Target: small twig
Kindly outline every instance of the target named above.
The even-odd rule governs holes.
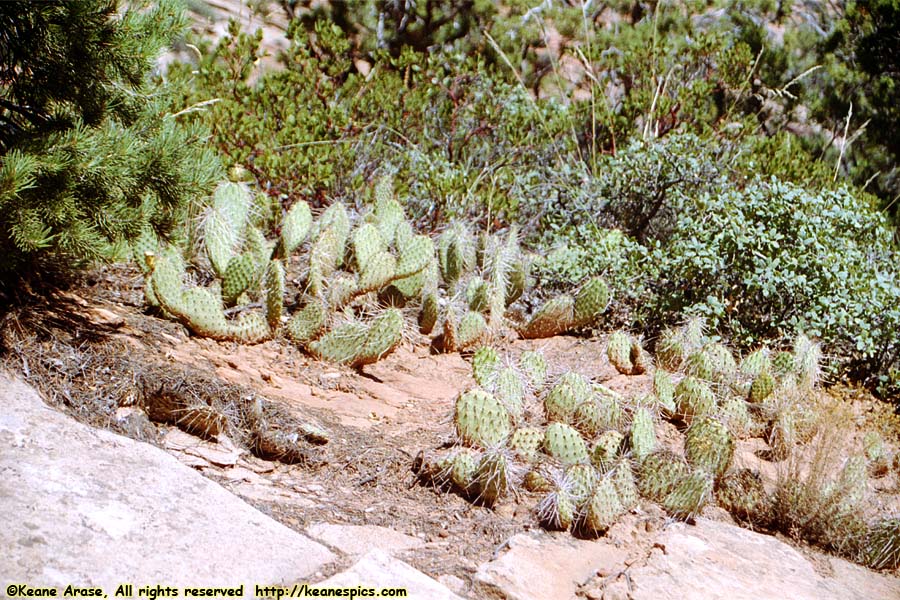
[[[852,102],[851,100],[845,124],[844,133],[842,138],[840,152],[836,164],[833,181],[836,181],[839,173],[840,165],[844,155],[849,127],[850,120],[852,115]]]

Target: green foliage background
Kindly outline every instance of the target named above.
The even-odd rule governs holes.
[[[3,86],[4,102],[38,107],[54,125],[44,127],[6,107],[3,123],[30,133],[4,138],[0,206],[4,227],[0,243],[12,253],[11,267],[46,249],[84,258],[114,255],[115,245],[149,226],[166,235],[203,205],[220,160],[257,188],[259,214],[273,224],[298,199],[321,209],[337,199],[360,207],[374,178],[389,173],[419,228],[433,232],[460,218],[487,232],[518,224],[535,256],[535,272],[543,294],[603,274],[616,290],[615,323],[654,332],[691,314],[705,314],[723,337],[748,350],[764,341],[786,345],[797,329],[822,338],[836,373],[857,375],[887,394],[896,393],[900,365],[898,255],[894,241],[897,188],[896,60],[897,0],[850,4],[835,11],[801,2],[627,2],[585,3],[459,0],[407,3],[379,0],[321,3],[297,1],[282,3],[293,18],[278,69],[260,72],[261,33],[242,32],[235,22],[217,44],[191,37],[200,57],[168,67],[165,84],[148,81],[149,58],[182,24],[168,5],[102,17],[128,32],[95,59],[69,96],[57,91],[33,100],[27,87]],[[60,57],[68,53],[52,35],[48,43]]]

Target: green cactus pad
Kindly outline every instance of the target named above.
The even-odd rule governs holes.
[[[433,331],[438,319],[439,313],[438,299],[436,293],[428,293],[423,296],[422,305],[419,313],[418,320],[419,330],[421,334],[428,335]]]
[[[705,505],[713,496],[714,482],[712,477],[702,469],[694,469],[677,481],[675,485],[660,503],[668,514],[677,519],[684,520],[690,520],[697,516]]]
[[[282,256],[286,258],[290,256],[304,241],[310,230],[312,222],[312,216],[308,204],[304,201],[298,199],[290,208],[287,212],[282,222],[281,233],[281,238]]]
[[[455,416],[455,423],[458,434],[464,445],[485,448],[496,447],[504,442],[509,436],[511,432],[511,423],[509,412],[499,401],[490,394],[481,390],[475,389],[461,394],[456,403]]]
[[[717,403],[715,395],[707,383],[694,377],[686,377],[677,384],[675,391],[675,400],[678,416],[688,423],[695,418],[711,413],[715,410]]]
[[[416,235],[404,245],[398,248],[399,254],[399,259],[397,263],[397,278],[403,279],[411,277],[424,271],[431,263],[434,259],[434,245],[432,240],[428,236],[422,235]]]
[[[520,355],[519,362],[519,366],[521,370],[525,375],[532,388],[536,390],[541,388],[546,380],[548,368],[546,361],[542,353],[535,351],[525,351]]]
[[[606,532],[625,511],[619,498],[614,483],[610,477],[604,477],[597,484],[590,500],[585,507],[584,511],[579,523],[579,530],[599,535]]]
[[[527,491],[543,493],[550,492],[555,488],[552,481],[554,479],[551,466],[545,461],[538,460],[530,470],[525,475],[523,479],[523,486]]]
[[[248,289],[255,277],[256,269],[255,257],[250,253],[246,253],[232,259],[229,263],[222,280],[222,295],[223,299],[227,305],[232,305],[243,292]]]
[[[730,349],[720,342],[715,342],[706,345],[704,351],[709,358],[712,365],[713,375],[715,381],[728,381],[735,375],[738,369],[735,359]]]
[[[524,427],[515,430],[509,440],[509,448],[518,456],[525,461],[530,463],[536,460],[544,438],[544,431],[536,427]]]
[[[790,373],[794,373],[796,369],[795,359],[793,354],[789,352],[778,352],[772,361],[772,368],[776,376],[780,378]]]
[[[492,506],[505,494],[511,489],[510,476],[510,465],[505,454],[496,450],[490,450],[483,455],[479,463],[474,480],[474,485],[478,499],[487,506]]]
[[[595,277],[584,284],[575,296],[573,312],[574,320],[573,327],[584,327],[592,325],[608,306],[610,299],[609,289],[605,281],[599,277]]]
[[[751,433],[754,427],[754,423],[749,411],[747,402],[739,397],[730,397],[723,402],[719,410],[719,415],[722,421],[735,436],[740,437]]]
[[[662,369],[658,369],[654,372],[653,379],[653,389],[658,399],[659,405],[664,416],[669,417],[673,416],[676,411],[676,407],[674,399],[675,387],[668,372]]]
[[[749,391],[749,401],[753,403],[761,403],[771,396],[775,390],[776,384],[774,377],[767,371],[761,371],[754,379]]]
[[[715,373],[713,362],[709,354],[704,349],[689,355],[684,365],[685,372],[690,376],[708,381],[713,381]]]
[[[670,371],[676,371],[680,369],[684,361],[687,357],[687,351],[684,343],[678,331],[673,329],[666,329],[661,335],[656,346],[656,357],[659,365]]]
[[[561,334],[571,329],[574,318],[574,299],[568,295],[561,295],[546,302],[531,318],[525,327],[518,332],[524,339],[536,339],[549,337]]]
[[[304,345],[318,338],[323,331],[326,324],[327,312],[326,308],[322,302],[316,299],[312,299],[299,311],[293,315],[287,323],[286,330],[290,339],[296,343]]]
[[[657,502],[662,501],[675,487],[678,482],[689,474],[690,468],[681,456],[679,456],[668,450],[658,450],[644,457],[639,466],[638,488],[642,496]]]
[[[490,308],[490,291],[488,283],[478,277],[474,277],[468,281],[466,289],[466,299],[469,309],[476,312],[486,313]]]
[[[689,464],[704,469],[717,479],[723,476],[731,464],[734,455],[735,441],[728,428],[720,421],[710,416],[706,416],[695,419],[687,430],[685,436],[685,456]]]
[[[614,332],[609,337],[607,341],[607,356],[611,364],[621,373],[629,375],[633,374],[634,366],[632,359],[632,354],[633,342],[629,335],[623,332]]]
[[[484,346],[475,351],[472,357],[472,364],[473,376],[477,384],[485,388],[487,388],[495,375],[501,368],[501,361],[499,355],[496,350],[488,346]]]
[[[386,309],[370,322],[367,331],[363,344],[350,365],[357,367],[376,362],[394,350],[402,340],[403,322],[402,313],[397,309]]]
[[[620,431],[610,429],[599,435],[591,451],[591,462],[602,474],[612,470],[620,453],[625,437]]]
[[[767,508],[767,495],[762,478],[759,473],[746,468],[742,468],[727,474],[720,479],[716,492],[716,498],[720,506],[726,510],[739,520],[753,523],[764,524]]]
[[[754,378],[764,372],[770,371],[771,367],[771,363],[769,356],[768,349],[764,347],[754,351],[749,354],[741,361],[740,370],[745,376]]]
[[[653,417],[647,408],[641,407],[635,411],[630,432],[630,444],[633,456],[639,461],[655,449],[657,443],[655,431],[655,423]]]
[[[578,398],[572,386],[564,382],[560,382],[552,388],[544,399],[544,407],[546,416],[549,421],[556,421],[564,423],[571,423],[574,415],[575,410],[578,406]]]
[[[461,319],[458,326],[456,343],[457,349],[461,351],[478,344],[484,339],[487,333],[487,325],[483,316],[479,313],[468,311]]]
[[[505,304],[507,307],[511,305],[522,296],[527,288],[528,282],[528,263],[519,259],[511,265],[508,275],[508,283],[506,287]]]
[[[565,465],[569,465],[586,462],[589,457],[587,447],[584,440],[578,432],[570,426],[563,423],[553,422],[546,428],[543,447],[548,454]]]
[[[552,492],[543,498],[538,507],[538,515],[541,525],[548,529],[566,531],[573,525],[576,516],[577,510],[576,504],[569,494],[564,490],[560,489]]]
[[[622,458],[618,462],[613,470],[612,476],[614,485],[622,505],[625,510],[630,510],[637,506],[639,499],[639,493],[631,463],[628,459]]]
[[[360,294],[376,291],[387,285],[395,278],[396,272],[396,260],[393,255],[388,252],[384,251],[375,254],[370,257],[365,267],[360,274],[357,287]]]
[[[307,346],[314,355],[321,360],[342,364],[349,364],[355,361],[361,348],[366,341],[368,329],[363,323],[351,322],[335,328],[328,332],[320,338],[311,342]]]
[[[362,273],[369,264],[371,259],[375,256],[387,251],[387,245],[383,239],[381,234],[375,225],[366,223],[355,229],[352,235],[352,243],[353,255],[357,272]]]
[[[481,453],[469,448],[459,448],[453,455],[449,465],[450,469],[449,477],[453,484],[463,492],[468,492],[472,487],[477,475],[480,462],[482,458]]]
[[[255,344],[266,340],[270,338],[272,333],[264,316],[257,313],[242,313],[234,323],[230,324],[228,333],[226,339],[248,344]]]
[[[566,470],[565,477],[564,487],[574,501],[576,505],[580,505],[587,501],[591,495],[597,479],[596,472],[591,464],[577,464],[571,466]]]
[[[519,420],[524,416],[524,406],[525,390],[524,385],[517,371],[511,368],[506,368],[497,372],[496,376],[493,380],[491,388],[493,393],[499,401],[507,407],[514,419]]]

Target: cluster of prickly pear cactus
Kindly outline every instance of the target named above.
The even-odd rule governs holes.
[[[725,424],[711,416],[695,420],[688,432],[683,457],[660,448],[657,429],[666,401],[674,414],[675,388],[670,375],[660,370],[654,386],[665,400],[639,395],[629,399],[575,371],[549,376],[545,357],[533,351],[524,352],[514,361],[505,360],[495,348],[481,346],[472,356],[473,375],[479,387],[463,392],[456,402],[454,420],[459,446],[448,451],[423,453],[416,464],[420,477],[491,506],[518,488],[539,496],[536,511],[541,524],[552,529],[570,529],[582,535],[601,535],[622,515],[636,506],[641,495],[662,505],[673,516],[684,519],[694,517],[713,496],[714,482],[724,475],[731,463],[735,441]]]
[[[716,416],[736,435],[765,435],[771,450],[769,456],[774,460],[785,460],[795,444],[809,437],[812,430],[813,412],[810,406],[811,393],[819,378],[819,347],[803,334],[797,336],[793,350],[774,353],[765,347],[753,351],[738,362],[728,347],[707,337],[703,320],[694,316],[681,327],[663,331],[656,343],[656,358],[659,365],[672,371],[679,371],[685,376],[676,384],[674,396],[674,416],[687,423],[698,417]]]
[[[277,258],[273,258],[275,244],[268,242],[260,231],[250,223],[251,202],[248,191],[239,184],[227,183],[219,186],[203,225],[204,247],[211,266],[218,279],[211,287],[193,286],[185,288],[186,266],[180,254],[172,246],[146,248],[143,262],[148,272],[146,295],[148,301],[182,323],[196,334],[216,339],[255,343],[270,338],[280,325],[283,304],[284,282],[284,268]],[[279,244],[285,249],[295,247],[306,237],[311,219],[306,204],[300,203],[288,211]],[[248,307],[254,297],[262,297],[263,313],[255,312]],[[236,318],[229,318],[226,309],[236,306]]]
[[[599,317],[608,307],[610,300],[610,292],[603,278],[595,277],[586,282],[574,295],[564,294],[550,299],[541,306],[519,330],[520,335],[527,339],[545,338],[557,335],[576,329],[588,327],[596,322]]]
[[[269,339],[279,331],[286,317],[284,306],[286,264],[310,235],[312,239],[306,257],[305,293],[300,308],[286,321],[287,336],[321,359],[357,366],[373,362],[393,350],[402,339],[403,319],[398,309],[386,309],[367,322],[360,321],[352,303],[367,294],[393,293],[404,299],[418,298],[428,281],[426,270],[434,263],[434,247],[429,237],[414,234],[390,190],[390,182],[378,182],[374,210],[353,230],[347,209],[340,203],[332,204],[315,222],[305,201],[296,202],[282,217],[279,240],[271,243],[252,221],[251,199],[246,188],[234,183],[220,185],[202,225],[204,253],[217,280],[211,287],[185,287],[185,265],[179,253],[170,247],[152,249],[143,262],[148,268],[147,298],[196,334],[216,339],[253,343]],[[256,301],[265,309],[262,315],[252,309]],[[233,312],[238,316],[232,320],[227,315]]]

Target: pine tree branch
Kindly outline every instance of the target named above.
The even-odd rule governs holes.
[[[49,121],[46,116],[39,114],[28,108],[21,106],[0,98],[0,106],[16,113],[20,114],[30,121],[34,125],[39,126],[46,125]]]

